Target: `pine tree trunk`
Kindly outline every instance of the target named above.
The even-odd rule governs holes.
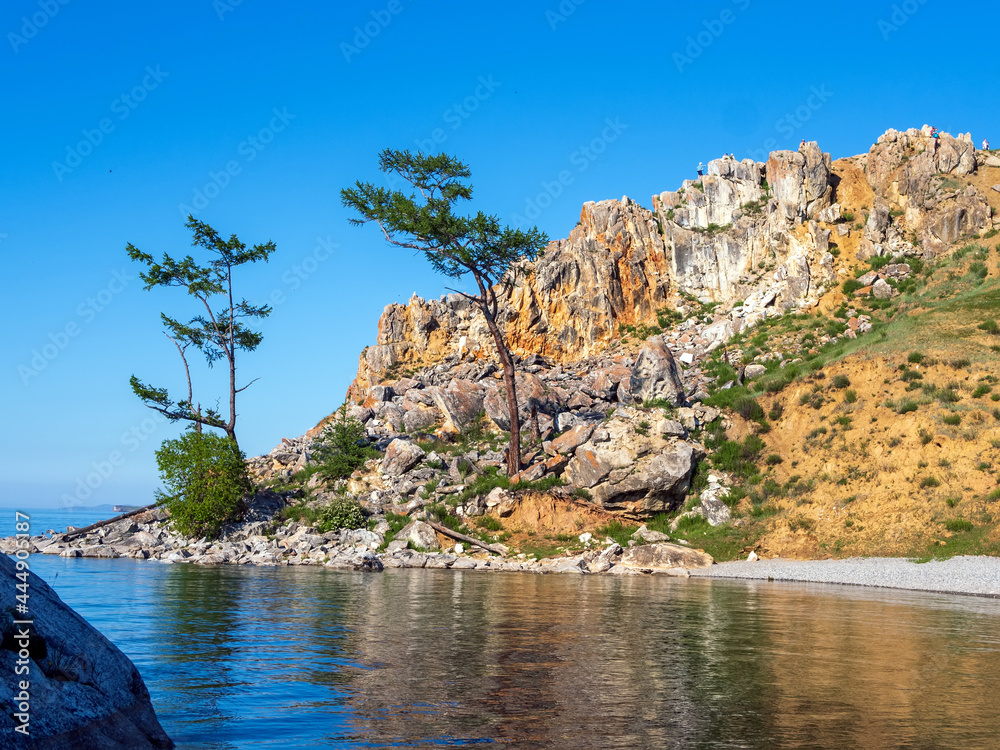
[[[513,476],[521,470],[520,439],[520,423],[516,390],[515,368],[513,360],[497,324],[489,310],[482,307],[482,311],[494,340],[503,369],[503,376],[506,392],[508,409],[510,416],[510,440],[507,453],[508,476]]]

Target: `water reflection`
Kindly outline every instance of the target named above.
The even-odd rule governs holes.
[[[520,748],[995,747],[1000,731],[1000,601],[828,586],[650,578],[609,578],[392,570],[380,575],[308,569],[207,568],[122,561],[35,559],[40,572],[60,570],[54,588],[135,659],[149,687],[162,723],[182,748],[445,747],[469,744],[507,744]]]

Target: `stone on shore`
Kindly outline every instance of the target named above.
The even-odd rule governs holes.
[[[668,543],[658,543],[631,547],[624,550],[620,565],[628,569],[656,571],[677,568],[701,568],[711,566],[714,562],[713,558],[704,552],[679,545]]]

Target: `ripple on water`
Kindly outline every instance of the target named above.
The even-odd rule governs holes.
[[[502,743],[520,748],[967,747],[993,747],[1000,730],[1000,602],[939,595],[726,581],[392,570],[380,575],[302,568],[201,567],[118,560],[33,558],[32,564],[65,598],[133,659],[145,678],[162,724],[183,749],[351,747],[447,747]]]

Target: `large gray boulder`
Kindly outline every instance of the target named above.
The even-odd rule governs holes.
[[[613,474],[608,481],[593,487],[591,491],[593,499],[607,510],[639,518],[673,510],[682,504],[689,487],[697,456],[689,443],[679,442],[650,457],[646,457],[635,464],[624,477],[616,478]],[[610,468],[604,463],[598,462],[605,476],[611,474]],[[578,459],[582,449],[577,450]]]
[[[396,437],[388,446],[381,465],[382,472],[390,476],[400,476],[416,466],[425,456],[424,452],[417,444]]]
[[[478,418],[483,411],[483,404],[485,393],[483,386],[466,380],[452,379],[446,388],[434,387],[427,389],[431,397],[445,419],[445,428],[454,432],[458,432],[470,425]]]
[[[426,550],[436,550],[440,549],[436,533],[430,525],[423,521],[419,520],[415,520],[402,529],[396,536],[396,539],[411,543],[416,547]]]
[[[672,354],[662,336],[655,336],[646,341],[631,371],[630,390],[633,398],[638,401],[664,399],[674,405],[681,405],[684,400],[684,387],[679,370]]]
[[[629,569],[653,572],[657,570],[666,570],[676,568],[701,568],[711,566],[714,562],[713,558],[705,552],[670,543],[656,543],[658,544],[641,545],[628,548],[624,551],[620,564],[624,567]]]
[[[5,678],[0,683],[0,748],[31,748],[35,750],[139,750],[175,747],[158,722],[143,680],[132,662],[88,622],[66,605],[45,582],[32,573],[28,581],[30,626],[16,624],[16,595],[17,573],[13,560],[0,554],[0,629],[3,635],[0,662]],[[15,728],[19,725],[20,681],[28,682],[30,739],[18,737]],[[29,671],[20,675],[15,671],[19,666]],[[26,628],[30,631],[27,639],[22,637]]]
[[[526,425],[533,406],[539,414],[547,414],[553,417],[563,411],[565,407],[558,395],[533,373],[517,373],[515,378],[519,417],[522,425]],[[506,389],[501,382],[489,390],[483,401],[483,406],[487,415],[500,430],[510,430],[510,414],[508,406]]]

